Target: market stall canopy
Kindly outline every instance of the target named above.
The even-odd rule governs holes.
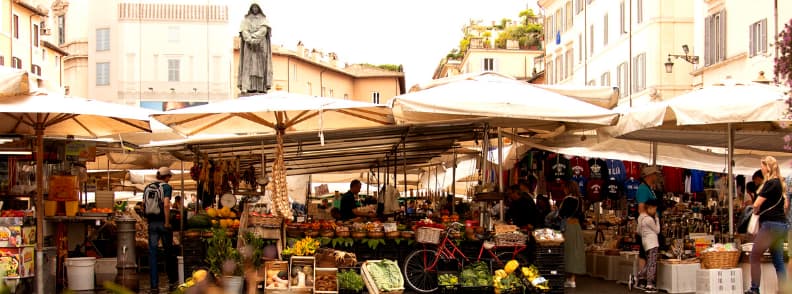
[[[188,136],[199,134],[222,134],[239,133],[262,134],[273,133],[281,125],[287,132],[302,131],[315,131],[388,125],[393,123],[389,109],[382,105],[354,101],[281,92],[274,92],[263,95],[251,96],[169,111],[153,115],[154,118],[178,132]],[[283,114],[282,122],[277,119],[278,114]]]
[[[180,170],[183,164],[185,170],[189,170],[192,166],[194,162],[188,161],[183,162],[169,153],[163,152],[157,152],[153,150],[150,152],[142,152],[138,151],[132,152],[107,152],[96,157],[95,161],[86,163],[87,170],[122,170],[155,169],[164,166],[168,167],[172,170]]]
[[[35,134],[37,129],[41,130],[45,136],[69,136],[91,138],[129,132],[150,132],[149,118],[150,112],[144,109],[119,104],[65,96],[57,94],[36,94],[32,95],[8,97],[0,103],[0,134]]]
[[[647,163],[652,163],[652,147],[650,142],[642,141],[611,138],[606,135],[599,135],[580,140],[580,136],[562,136],[541,142],[528,139],[517,139],[522,143],[530,147],[572,156],[579,156],[591,158],[599,158],[616,159]],[[663,166],[670,166],[722,173],[726,172],[725,152],[714,152],[685,145],[662,143],[657,143],[656,164]],[[734,170],[735,174],[752,175],[760,166],[760,161],[763,155],[754,152],[737,150],[734,156],[735,165]],[[784,175],[792,171],[792,155],[775,154]]]
[[[487,122],[494,126],[525,129],[542,133],[555,132],[560,128],[567,130],[596,128],[615,124],[619,115],[613,111],[581,101],[575,98],[564,95],[501,75],[492,73],[483,74],[455,77],[414,87],[415,91],[395,97],[389,102],[397,122],[403,124],[463,120],[477,120]]]
[[[788,106],[786,102],[788,89],[755,83],[740,84],[727,82],[723,84],[709,86],[680,95],[667,101],[653,103],[632,108],[621,118],[616,126],[603,128],[604,132],[619,138],[680,144],[720,147],[727,147],[728,124],[732,124],[735,134],[734,148],[782,152],[787,151],[783,137],[792,131],[789,118],[784,116]]]
[[[405,164],[405,157],[408,171],[417,166],[425,166],[430,160],[448,152],[461,141],[473,141],[477,133],[482,131],[482,125],[474,122],[447,123],[373,127],[324,131],[324,146],[314,132],[287,133],[283,136],[285,161],[288,175],[309,174],[376,169],[379,164],[383,173],[388,157],[392,162],[394,156],[398,156],[396,161],[399,166],[398,174],[401,182],[402,168]],[[241,169],[254,165],[259,174],[262,150],[266,156],[267,164],[267,174],[271,171],[276,144],[276,135],[263,135],[231,136],[225,138],[203,139],[190,139],[164,144],[154,144],[144,145],[142,150],[154,148],[163,152],[170,152],[179,158],[189,161],[195,160],[196,152],[206,155],[210,159],[231,159],[239,157]]]
[[[5,66],[0,66],[0,101],[5,100],[9,96],[16,96],[29,94],[31,90],[31,85],[27,71]]]

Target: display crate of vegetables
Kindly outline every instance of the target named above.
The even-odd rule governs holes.
[[[339,293],[346,294],[361,293],[365,286],[362,277],[354,270],[342,270],[338,272],[337,276],[339,291]]]
[[[316,268],[315,271],[316,276],[316,280],[314,284],[314,293],[321,294],[321,293],[330,294],[338,293],[338,282],[337,278],[338,270],[337,268]]]
[[[465,266],[460,275],[461,289],[462,293],[491,293],[493,284],[491,270],[491,262],[485,261],[479,261]]]
[[[458,272],[448,271],[444,271],[442,272],[438,272],[438,285],[439,293],[451,294],[455,293],[459,293],[460,289],[460,285],[459,276]]]
[[[370,260],[363,263],[361,267],[362,276],[368,290],[372,294],[386,293],[401,294],[404,290],[404,280],[398,265],[395,261],[384,259],[386,260]]]
[[[314,257],[306,256],[292,256],[291,259],[289,277],[290,275],[289,290],[292,293],[310,293],[312,290],[315,283],[315,262]]]
[[[278,289],[283,290],[287,290],[289,286],[289,277],[288,273],[289,267],[289,263],[286,261],[266,261],[265,264],[265,274],[266,272],[265,281],[265,290],[273,290]]]

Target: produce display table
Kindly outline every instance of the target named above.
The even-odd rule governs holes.
[[[628,280],[630,274],[637,272],[638,262],[638,254],[630,252],[624,252],[616,259],[616,263],[613,269],[614,274],[614,278],[618,283],[627,284]]]
[[[696,291],[696,273],[700,268],[700,263],[684,264],[675,264],[663,262],[659,262],[658,267],[657,288],[665,291],[669,293],[691,293]]]

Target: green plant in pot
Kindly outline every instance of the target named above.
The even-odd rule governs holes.
[[[207,256],[205,260],[209,267],[210,272],[217,277],[223,277],[223,282],[226,287],[225,291],[228,293],[240,293],[241,289],[243,268],[239,266],[241,261],[241,256],[232,239],[226,233],[226,229],[222,228],[216,228],[212,230],[212,237],[205,240],[208,244],[207,251]]]

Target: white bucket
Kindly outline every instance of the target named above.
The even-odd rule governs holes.
[[[177,257],[178,261],[178,280],[179,284],[183,284],[185,280],[184,265],[184,261],[183,256],[179,256]]]
[[[94,290],[94,283],[95,279],[94,274],[94,270],[96,263],[96,257],[81,257],[79,258],[66,258],[65,265],[67,268],[68,284],[68,288],[74,291],[90,290]]]

